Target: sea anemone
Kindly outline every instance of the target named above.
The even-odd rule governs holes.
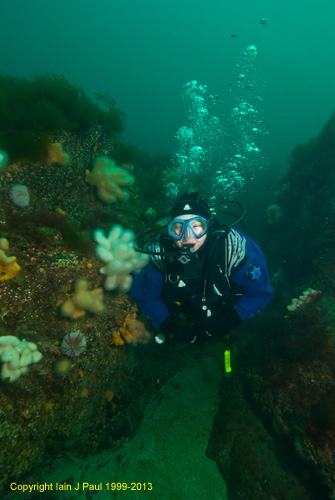
[[[54,370],[57,376],[61,377],[67,375],[70,370],[72,366],[72,364],[71,360],[67,358],[64,358],[60,360],[54,365]]]
[[[86,347],[86,341],[85,337],[82,333],[78,331],[74,331],[69,333],[65,335],[61,343],[61,349],[63,353],[67,356],[72,357],[77,357],[85,351]]]
[[[16,207],[21,208],[25,208],[29,206],[30,202],[30,194],[28,189],[27,186],[20,184],[16,184],[12,185],[9,192],[9,196],[12,202]]]

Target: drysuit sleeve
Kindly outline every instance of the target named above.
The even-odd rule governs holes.
[[[231,274],[231,281],[240,287],[242,294],[235,307],[235,309],[242,321],[247,320],[262,310],[270,301],[273,295],[273,291],[269,281],[269,274],[267,268],[266,260],[260,247],[249,237],[244,235],[246,242],[245,251],[247,259],[243,266],[235,273]]]
[[[140,309],[153,323],[159,327],[162,322],[170,315],[168,308],[161,299],[162,289],[164,281],[164,275],[149,263],[140,273],[134,276],[131,291],[131,295]]]

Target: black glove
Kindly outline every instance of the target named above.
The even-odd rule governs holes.
[[[165,335],[166,339],[176,342],[191,343],[198,342],[204,342],[210,340],[211,336],[205,332],[201,325],[191,325],[180,322],[178,319],[171,316],[168,316],[161,324],[159,328],[161,332]]]
[[[230,331],[243,323],[235,308],[231,306],[226,308],[223,304],[212,308],[208,308],[203,311],[202,319],[201,323],[204,330],[208,332],[209,334],[219,336],[223,336],[228,335]]]

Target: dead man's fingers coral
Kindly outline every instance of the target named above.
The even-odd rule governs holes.
[[[134,176],[130,172],[130,171],[122,167],[117,166],[113,160],[105,156],[101,156],[94,160],[92,171],[86,170],[86,182],[92,185],[96,185],[99,198],[106,203],[113,203],[119,200],[124,201],[129,198],[129,192],[124,188],[132,186],[134,184],[135,180]]]
[[[74,320],[78,319],[86,314],[86,311],[95,314],[103,314],[105,311],[105,306],[103,302],[103,291],[101,287],[93,290],[89,290],[89,282],[85,279],[79,279],[75,282],[74,289],[75,287],[74,293],[60,306],[61,314]]]
[[[106,276],[104,284],[105,289],[112,290],[118,288],[123,291],[127,291],[131,288],[132,280],[131,273],[137,273],[149,262],[149,255],[137,253],[135,247],[135,234],[130,230],[125,230],[119,225],[115,225],[109,232],[107,238],[101,230],[95,231],[94,238],[98,245],[96,248],[96,256],[106,265],[100,268],[100,273]]]
[[[7,257],[6,252],[9,248],[9,244],[7,239],[1,237],[0,242],[0,281],[4,281],[12,278],[16,276],[16,274],[20,271],[21,267],[17,263],[17,258],[13,256]]]

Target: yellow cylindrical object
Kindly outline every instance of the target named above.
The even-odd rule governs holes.
[[[230,373],[232,370],[230,362],[230,350],[226,350],[224,353],[224,363],[225,371],[226,373]]]

